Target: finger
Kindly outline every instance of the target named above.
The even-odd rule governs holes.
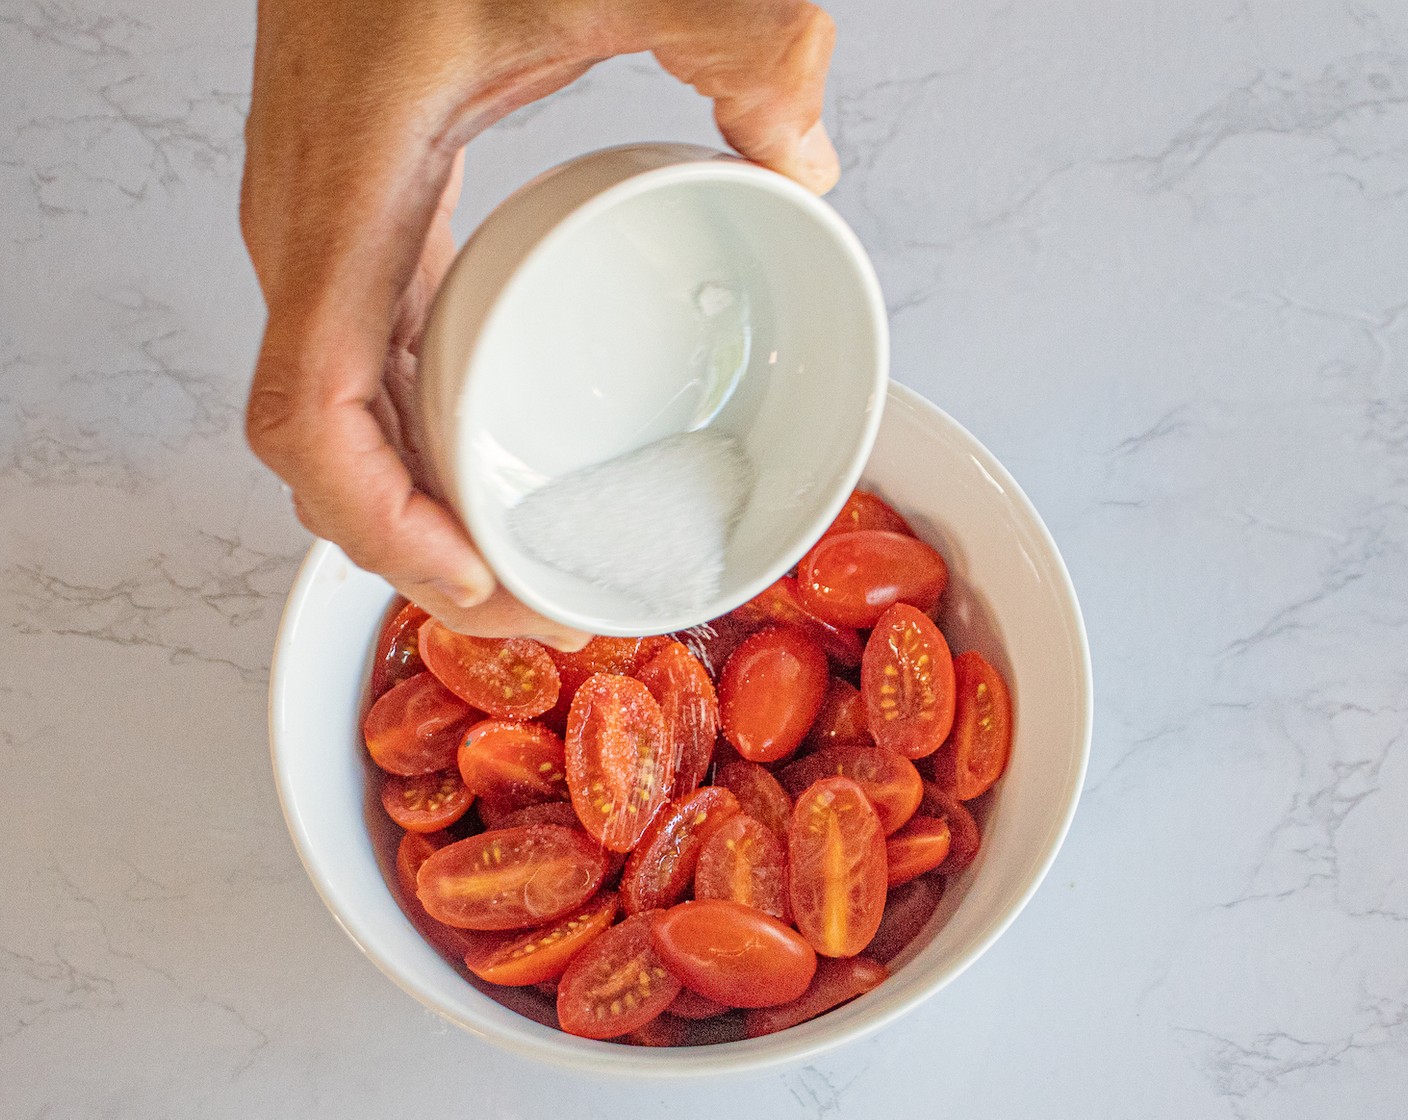
[[[590,640],[591,634],[565,626],[539,614],[520,602],[501,585],[485,602],[467,609],[448,606],[443,610],[437,610],[420,600],[416,600],[449,627],[460,632],[482,637],[505,637],[528,636],[562,651],[576,651]]]

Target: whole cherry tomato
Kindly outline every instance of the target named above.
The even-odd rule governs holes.
[[[862,666],[862,691],[869,728],[877,745],[913,759],[932,754],[943,744],[952,726],[955,700],[953,663],[946,640],[935,624],[918,609],[898,603],[883,614],[869,638]]]
[[[923,542],[908,535],[880,530],[858,530],[824,537],[804,558],[798,569],[797,586],[801,602],[817,617],[838,626],[871,628],[888,608],[901,601],[926,612],[934,609],[948,581],[947,567],[940,554]]]
[[[844,679],[832,676],[822,706],[806,738],[807,744],[821,747],[837,743],[873,743],[867,721],[864,701],[858,688]]]
[[[818,645],[793,627],[772,627],[748,637],[733,653],[725,667],[720,684],[721,717],[725,736],[744,758],[757,762],[773,761],[788,756],[801,743],[821,707],[830,675],[825,655]]]

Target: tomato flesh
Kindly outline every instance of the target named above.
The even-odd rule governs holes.
[[[428,612],[398,595],[393,605],[395,609],[380,633],[374,656],[371,683],[372,697],[377,699],[394,685],[426,670],[418,650],[418,630],[429,617]]]
[[[714,784],[730,790],[736,797],[742,811],[771,831],[780,839],[785,840],[793,808],[792,798],[773,774],[760,764],[738,759],[721,765],[715,773]]]
[[[561,739],[542,724],[491,719],[477,722],[469,728],[457,753],[457,766],[465,785],[481,802],[481,816],[487,808],[489,817],[499,819],[516,810],[532,804],[567,800],[568,794],[564,745]]]
[[[945,638],[930,618],[910,605],[897,604],[884,613],[868,640],[862,667],[862,690],[868,725],[877,745],[912,759],[931,755],[943,745],[953,723],[955,696],[953,661]]]
[[[913,763],[895,752],[872,746],[850,743],[838,743],[819,750],[787,765],[778,773],[779,781],[795,798],[814,782],[824,777],[843,776],[856,782],[864,791],[878,814],[884,832],[888,835],[897,831],[908,821],[920,804],[923,792],[923,780]]]
[[[682,986],[661,961],[651,934],[652,925],[661,915],[654,911],[629,916],[595,938],[572,959],[557,986],[557,1010],[561,1028],[568,1033],[594,1039],[606,1039],[628,1034],[654,1019],[676,998]]]
[[[681,642],[671,641],[636,672],[636,678],[646,686],[659,705],[664,719],[667,745],[674,757],[674,776],[668,794],[675,799],[686,796],[703,782],[709,770],[719,729],[719,706],[713,682],[703,666]]]
[[[873,627],[884,612],[896,603],[906,603],[926,613],[936,606],[948,581],[947,567],[939,553],[923,542],[908,535],[880,530],[858,530],[824,537],[803,560],[798,570],[797,583],[800,600],[812,614],[836,626]]]
[[[830,536],[837,533],[876,529],[914,536],[913,530],[904,518],[890,505],[873,493],[857,489],[850,495],[841,511],[823,536]]]
[[[725,736],[744,758],[757,762],[773,761],[788,756],[801,743],[822,705],[830,675],[825,655],[817,644],[792,627],[773,627],[750,636],[734,652],[725,666],[720,684],[721,717]]]
[[[557,670],[542,644],[527,638],[492,639],[467,636],[451,630],[432,618],[422,625],[418,638],[420,654],[428,669],[451,691],[486,714],[508,719],[529,719],[550,710],[557,701],[560,685]]]
[[[752,817],[739,813],[723,823],[704,843],[700,850],[694,878],[694,898],[699,899],[726,899],[751,907],[782,921],[789,919],[785,877],[786,851],[783,840]]]
[[[623,908],[630,914],[668,906],[681,898],[693,881],[701,848],[711,835],[726,821],[738,813],[739,804],[730,791],[719,787],[704,787],[681,802],[669,802],[650,824],[640,842],[627,859],[621,881]]]
[[[465,959],[466,968],[484,980],[507,986],[528,986],[555,980],[563,973],[573,957],[596,937],[609,928],[619,909],[618,896],[608,892],[593,898],[583,907],[547,925],[507,939],[484,952],[468,954]]]
[[[976,651],[968,651],[953,658],[955,682],[955,707],[951,737],[947,746],[934,756],[934,780],[960,801],[975,799],[992,786],[1002,774],[1009,760],[1012,738],[1012,723],[1010,697],[1003,677]]]
[[[409,831],[427,833],[444,829],[463,817],[474,798],[454,769],[410,777],[387,775],[383,783],[381,794],[383,808],[396,823]]]
[[[864,956],[844,959],[819,959],[814,978],[804,993],[788,1004],[751,1011],[744,1016],[746,1037],[760,1037],[800,1024],[875,988],[889,976],[888,970],[881,964]]]
[[[664,912],[651,928],[655,947],[668,970],[692,990],[712,1000],[735,1007],[762,1007],[788,1002],[803,994],[817,969],[816,953],[804,939],[784,923],[747,905],[722,899],[707,899],[680,903]]]
[[[909,881],[940,866],[948,856],[952,839],[952,831],[947,819],[925,816],[916,816],[887,840],[887,861],[888,883],[892,887]]]
[[[473,709],[428,673],[421,673],[393,686],[373,704],[363,723],[364,740],[373,761],[385,772],[408,777],[440,771],[452,767],[461,736],[476,715]]]

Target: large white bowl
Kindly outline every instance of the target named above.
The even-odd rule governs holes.
[[[396,830],[381,810],[359,730],[376,633],[393,593],[387,583],[354,567],[336,547],[320,541],[311,549],[290,593],[271,668],[270,726],[274,771],[288,826],[314,887],[347,933],[387,976],[426,1006],[486,1041],[558,1066],[634,1076],[725,1073],[805,1060],[885,1026],[954,979],[998,938],[1037,889],[1066,834],[1083,781],[1091,736],[1092,688],[1087,642],[1078,603],[1060,555],[1035,510],[1000,463],[953,419],[908,389],[892,385],[883,423],[862,482],[891,501],[946,558],[952,573],[939,621],[956,652],[975,647],[1003,671],[1011,686],[1016,731],[1010,767],[989,798],[980,855],[949,887],[923,938],[893,962],[894,974],[876,990],[811,1022],[765,1038],[696,1048],[650,1049],[575,1038],[521,1016],[484,994],[426,943],[402,911],[393,889]]]

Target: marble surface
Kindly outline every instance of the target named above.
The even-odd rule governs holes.
[[[272,787],[264,725],[268,659],[282,599],[307,542],[279,485],[243,447],[240,416],[263,314],[234,218],[253,29],[252,6],[144,0],[0,0],[0,777],[0,1116],[17,1120],[412,1116],[540,1117],[1399,1117],[1408,1094],[1408,247],[1408,6],[1400,0],[1232,0],[835,4],[841,35],[827,108],[846,171],[833,199],[873,253],[892,312],[896,376],[940,403],[989,445],[1025,486],[1062,547],[1087,613],[1099,698],[1093,758],[1080,812],[1050,878],[1009,933],[959,981],[899,1025],[815,1064],[761,1077],[668,1085],[592,1082],[531,1068],[441,1024],[378,974],[326,914],[298,865]],[[580,150],[638,138],[714,139],[708,111],[643,58],[627,58],[513,117],[471,146],[462,232],[528,176]]]

